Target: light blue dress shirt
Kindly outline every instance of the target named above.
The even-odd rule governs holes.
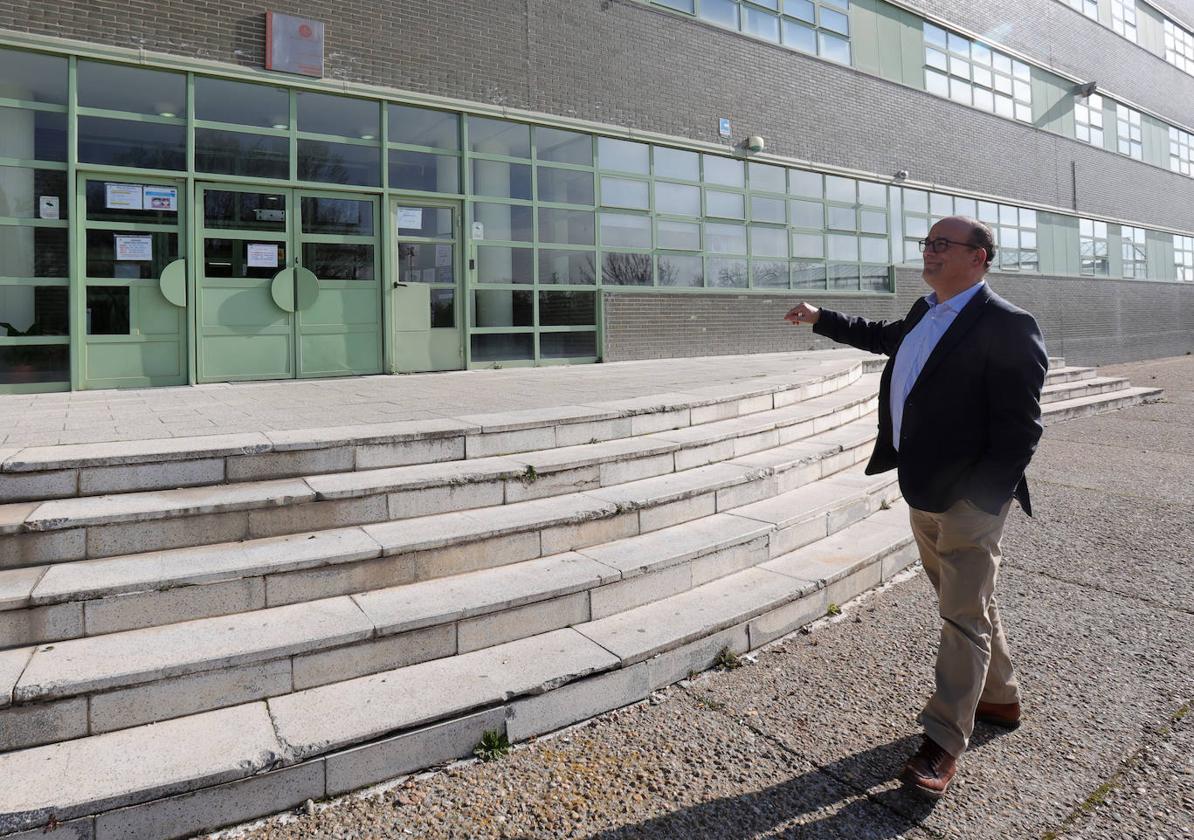
[[[930,308],[917,324],[904,338],[897,352],[893,372],[890,394],[890,407],[892,419],[893,444],[898,452],[905,402],[931,353],[957,316],[986,282],[983,281],[942,303],[938,303],[936,293],[931,293],[924,298]]]

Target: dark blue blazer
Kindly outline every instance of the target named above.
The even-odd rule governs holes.
[[[912,508],[941,513],[962,498],[995,515],[1013,495],[1030,516],[1031,506],[1024,473],[1043,431],[1039,398],[1049,362],[1040,330],[1033,316],[1006,301],[984,285],[958,314],[929,357],[905,402],[899,449],[893,447],[890,392],[895,356],[903,339],[929,309],[924,299],[919,299],[903,319],[891,322],[871,321],[823,309],[813,331],[836,341],[890,357],[882,372],[878,409],[879,435],[865,473],[872,474],[898,468],[901,491]]]

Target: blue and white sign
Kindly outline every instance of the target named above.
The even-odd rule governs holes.
[[[729,118],[719,118],[719,134],[723,137],[731,137],[731,124]]]

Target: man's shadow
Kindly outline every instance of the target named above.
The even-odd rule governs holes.
[[[782,823],[850,801],[833,813],[786,830],[774,836],[818,838],[847,837],[857,840],[884,840],[902,836],[924,820],[932,812],[937,803],[895,786],[875,793],[864,792],[895,779],[909,756],[920,746],[922,736],[912,735],[860,752],[759,791],[705,801],[636,824],[617,827],[590,835],[589,840],[625,840],[678,836],[724,840],[745,840],[777,829]],[[976,728],[969,749],[974,749],[1002,735],[1004,731],[981,725]]]

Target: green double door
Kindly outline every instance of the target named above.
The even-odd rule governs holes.
[[[200,185],[197,189],[196,249],[202,256],[196,279],[196,373],[199,382],[319,377],[380,373],[383,363],[381,269],[379,263],[379,211],[378,198],[302,190],[240,188],[221,185]]]

